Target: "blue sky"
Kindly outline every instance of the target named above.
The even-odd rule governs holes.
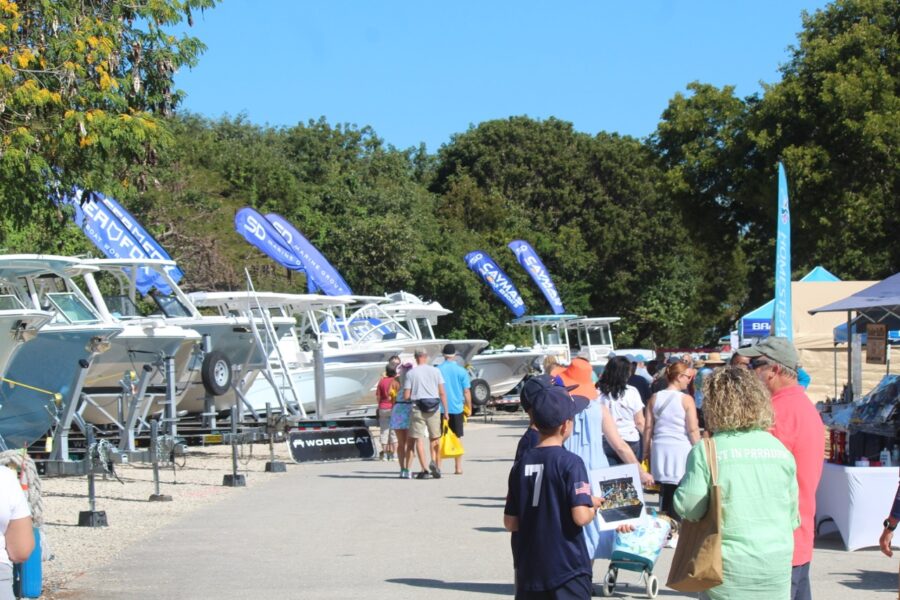
[[[801,10],[813,12],[827,3],[813,0],[666,0],[566,2],[459,0],[453,2],[333,0],[317,2],[294,0],[224,0],[219,6],[196,17],[190,32],[209,46],[196,67],[177,74],[176,86],[188,94],[181,108],[213,118],[244,113],[252,122],[285,127],[323,116],[331,123],[370,125],[388,143],[403,149],[424,142],[431,153],[470,126],[486,120],[524,114],[536,118],[556,117],[573,123],[577,130],[592,133],[606,131],[643,137],[653,132],[669,99],[693,80],[736,87],[740,96],[761,92],[760,82],[773,83],[779,79],[778,66],[789,59],[788,45],[795,45],[801,26]]]

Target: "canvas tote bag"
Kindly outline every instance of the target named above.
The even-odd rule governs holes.
[[[711,481],[707,513],[698,521],[683,521],[666,586],[682,592],[695,592],[704,591],[723,583],[723,569],[721,543],[721,497],[718,482],[718,470],[715,443],[711,438],[703,438],[710,472]]]

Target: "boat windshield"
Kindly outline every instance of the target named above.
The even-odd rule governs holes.
[[[154,301],[166,317],[174,318],[175,317],[192,317],[193,315],[189,309],[174,295],[167,295],[157,292],[149,294]]]
[[[395,322],[390,320],[384,321],[374,317],[366,318],[354,318],[347,322],[343,322],[339,324],[341,331],[345,333],[345,340],[347,333],[354,342],[373,342],[394,340],[401,339],[411,339],[411,337],[400,325]]]
[[[435,339],[435,335],[431,326],[429,319],[424,317],[420,317],[415,319],[419,330],[421,339]]]
[[[58,292],[54,293],[47,293],[46,297],[56,310],[57,314],[61,316],[70,323],[91,323],[99,321],[97,316],[90,307],[85,304],[77,295],[71,292]]]
[[[564,343],[559,329],[554,328],[544,330],[543,340],[546,345],[558,345]]]
[[[119,319],[140,318],[142,315],[139,309],[129,296],[125,295],[117,295],[113,296],[102,296],[110,314],[115,318]]]
[[[609,325],[605,324],[601,325],[592,326],[588,328],[588,338],[591,345],[612,345],[611,329]]]
[[[602,346],[608,346],[612,345],[611,331],[609,325],[605,324],[595,324],[597,325],[581,326],[577,328],[577,343],[579,347]],[[570,346],[575,347],[575,340],[570,337]]]
[[[20,301],[16,297],[12,295],[0,295],[0,310],[21,310],[25,308]]]

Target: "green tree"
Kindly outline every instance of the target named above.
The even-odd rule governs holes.
[[[192,12],[213,6],[216,0],[150,0],[87,2],[79,0],[0,0],[0,207],[19,225],[35,212],[41,215],[51,193],[77,186],[114,193],[130,187],[144,187],[148,167],[154,164],[169,138],[159,116],[172,112],[182,95],[172,87],[176,69],[194,64],[203,47],[197,39],[184,35],[176,38],[168,29],[186,19],[190,22]]]
[[[692,282],[682,277],[682,272],[694,274],[696,268],[689,255],[681,272],[665,268],[670,254],[681,254],[686,242],[680,232],[680,215],[668,209],[654,184],[661,176],[652,153],[636,139],[609,134],[590,135],[575,132],[571,124],[555,119],[540,121],[524,117],[485,122],[454,138],[440,150],[431,190],[439,195],[439,215],[471,233],[468,247],[460,250],[458,261],[468,250],[483,249],[499,261],[522,293],[531,314],[547,312],[545,299],[515,262],[505,244],[518,237],[531,242],[553,276],[568,312],[624,317],[616,332],[620,344],[630,345],[656,339],[658,343],[685,343],[700,336],[685,322],[675,327],[651,322],[642,307],[649,302],[656,306],[688,299],[693,292]],[[478,306],[490,306],[493,317],[484,327],[498,336],[509,314],[486,286],[481,286]],[[672,281],[676,295],[651,300],[651,291]]]
[[[688,94],[677,93],[669,103],[655,132],[650,139],[651,146],[658,156],[664,175],[662,181],[663,193],[672,200],[693,243],[690,253],[704,275],[698,282],[697,301],[685,322],[699,329],[709,329],[703,342],[712,342],[729,330],[750,296],[748,277],[750,273],[744,247],[744,232],[757,214],[748,213],[743,184],[747,176],[748,162],[753,154],[753,144],[746,133],[750,102],[735,97],[732,85],[719,89],[712,85],[693,82],[687,86]]]
[[[766,162],[774,190],[774,162],[783,159],[790,183],[795,264],[809,266],[821,262],[841,277],[858,279],[886,277],[900,268],[900,246],[895,242],[900,226],[900,38],[900,4],[890,0],[838,0],[811,14],[805,14],[797,48],[793,48],[790,59],[782,68],[783,81],[769,87],[754,116],[754,139]],[[774,219],[774,201],[770,214]]]

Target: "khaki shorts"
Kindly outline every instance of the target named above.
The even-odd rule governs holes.
[[[440,409],[430,412],[423,413],[413,402],[410,422],[409,437],[414,439],[427,437],[432,440],[437,439],[441,437],[441,416]]]

